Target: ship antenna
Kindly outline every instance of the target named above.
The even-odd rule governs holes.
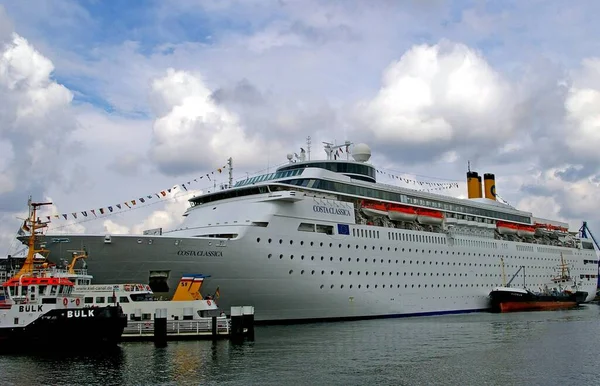
[[[307,146],[307,148],[308,160],[310,161],[311,144],[311,136],[307,136],[306,142]]]
[[[468,161],[468,172],[470,172],[471,171],[470,166],[470,161]]]

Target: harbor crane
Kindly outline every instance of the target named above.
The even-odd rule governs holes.
[[[588,237],[588,233],[598,251],[600,251],[600,246],[587,225],[587,221],[583,221],[583,223],[579,230],[579,234],[580,238],[590,239]],[[597,288],[600,288],[600,260],[599,258],[599,263],[598,270],[599,274],[598,277]]]

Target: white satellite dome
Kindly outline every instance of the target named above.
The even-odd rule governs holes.
[[[371,155],[371,150],[369,146],[363,143],[360,143],[355,145],[352,151],[352,155],[355,161],[360,162],[366,162],[370,159]]]

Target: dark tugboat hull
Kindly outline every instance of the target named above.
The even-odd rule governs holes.
[[[7,327],[0,329],[0,352],[20,352],[27,351],[40,352],[45,350],[58,351],[90,350],[91,349],[116,347],[120,342],[123,332],[127,324],[127,318],[118,305],[99,308],[55,309],[42,315],[34,321],[25,326]]]
[[[491,309],[492,312],[503,312],[532,311],[567,309],[575,307],[582,303],[584,303],[588,293],[583,291],[578,291],[571,294],[549,295],[540,295],[526,291],[517,289],[513,290],[503,288],[494,290],[490,293]]]

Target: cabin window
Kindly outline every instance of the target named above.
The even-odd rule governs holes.
[[[85,297],[84,299],[84,303],[87,304],[92,304],[94,303],[93,298],[94,297]]]
[[[101,304],[105,302],[105,298],[103,297],[96,297],[96,303]]]
[[[51,290],[50,294],[51,296],[55,296],[57,293],[57,287],[55,286],[51,286]]]
[[[107,302],[110,303],[116,303],[116,297],[110,296],[109,298],[108,296]]]
[[[121,296],[120,298],[119,296],[119,301],[122,303],[128,303],[129,301],[128,297],[126,296]]]

